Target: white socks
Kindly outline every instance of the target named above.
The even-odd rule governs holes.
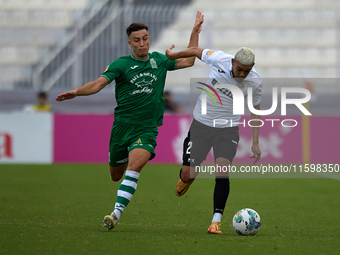
[[[212,223],[217,222],[221,222],[222,214],[218,213],[214,213],[212,221]]]
[[[115,205],[115,208],[111,215],[114,213],[119,221],[121,214],[124,210],[132,198],[135,191],[137,187],[137,184],[140,173],[134,171],[128,170],[127,170],[125,174],[125,178],[124,179],[120,185],[117,192],[117,197]]]

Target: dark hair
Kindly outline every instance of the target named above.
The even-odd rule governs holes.
[[[46,100],[47,96],[47,93],[42,91],[43,92],[39,92],[38,94],[38,98],[45,98]]]
[[[126,30],[127,36],[129,37],[131,33],[137,31],[142,30],[144,29],[148,31],[148,27],[145,24],[141,23],[132,23]]]

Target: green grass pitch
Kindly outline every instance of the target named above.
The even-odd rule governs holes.
[[[179,198],[173,192],[178,179],[179,165],[148,165],[143,169],[135,195],[122,216],[117,227],[108,233],[102,226],[103,216],[112,212],[119,183],[110,181],[107,165],[0,165],[0,254],[185,254],[340,254],[340,232],[339,228],[340,198],[340,180],[331,179],[231,179],[231,191],[223,217],[222,230],[225,234],[220,236],[206,234],[212,216],[214,179],[197,179],[184,196]],[[261,215],[262,225],[259,233],[254,236],[238,236],[234,231],[231,224],[233,215],[240,209],[247,207],[253,208]]]

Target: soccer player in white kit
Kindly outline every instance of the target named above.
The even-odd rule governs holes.
[[[176,186],[176,196],[183,196],[195,179],[198,173],[194,168],[200,165],[205,159],[211,148],[213,149],[216,166],[220,166],[221,168],[230,166],[235,156],[239,140],[238,123],[240,119],[240,115],[233,115],[233,95],[230,90],[223,88],[214,88],[216,84],[226,84],[236,86],[242,90],[244,96],[247,97],[248,87],[252,87],[252,101],[255,109],[260,110],[260,106],[262,90],[262,81],[259,75],[253,67],[255,63],[255,55],[251,49],[244,47],[240,48],[234,56],[228,54],[221,51],[217,51],[195,47],[172,53],[173,45],[166,51],[167,58],[174,59],[195,56],[212,67],[207,83],[201,83],[208,89],[217,92],[222,104],[215,104],[214,100],[204,90],[198,99],[193,114],[194,118],[189,131],[188,135],[184,141],[183,148],[183,163],[180,172],[180,179]],[[214,212],[212,222],[208,229],[208,233],[213,234],[223,234],[221,230],[221,220],[222,216],[230,190],[230,185],[228,172],[216,171],[215,176],[214,203]],[[254,164],[261,158],[261,151],[259,147],[259,127],[252,127],[253,136],[253,140],[251,149],[253,153]],[[260,116],[255,114],[251,113],[252,126],[259,126],[259,122]],[[202,97],[205,93],[206,109],[207,114],[202,114],[201,109]],[[223,118],[222,124],[216,124],[214,120]]]

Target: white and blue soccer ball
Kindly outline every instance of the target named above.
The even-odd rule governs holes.
[[[240,210],[234,215],[233,220],[233,227],[236,232],[240,235],[246,235],[246,236],[250,235],[254,235],[259,231],[261,224],[261,220],[259,214],[254,210],[249,208],[245,208],[245,209]]]

